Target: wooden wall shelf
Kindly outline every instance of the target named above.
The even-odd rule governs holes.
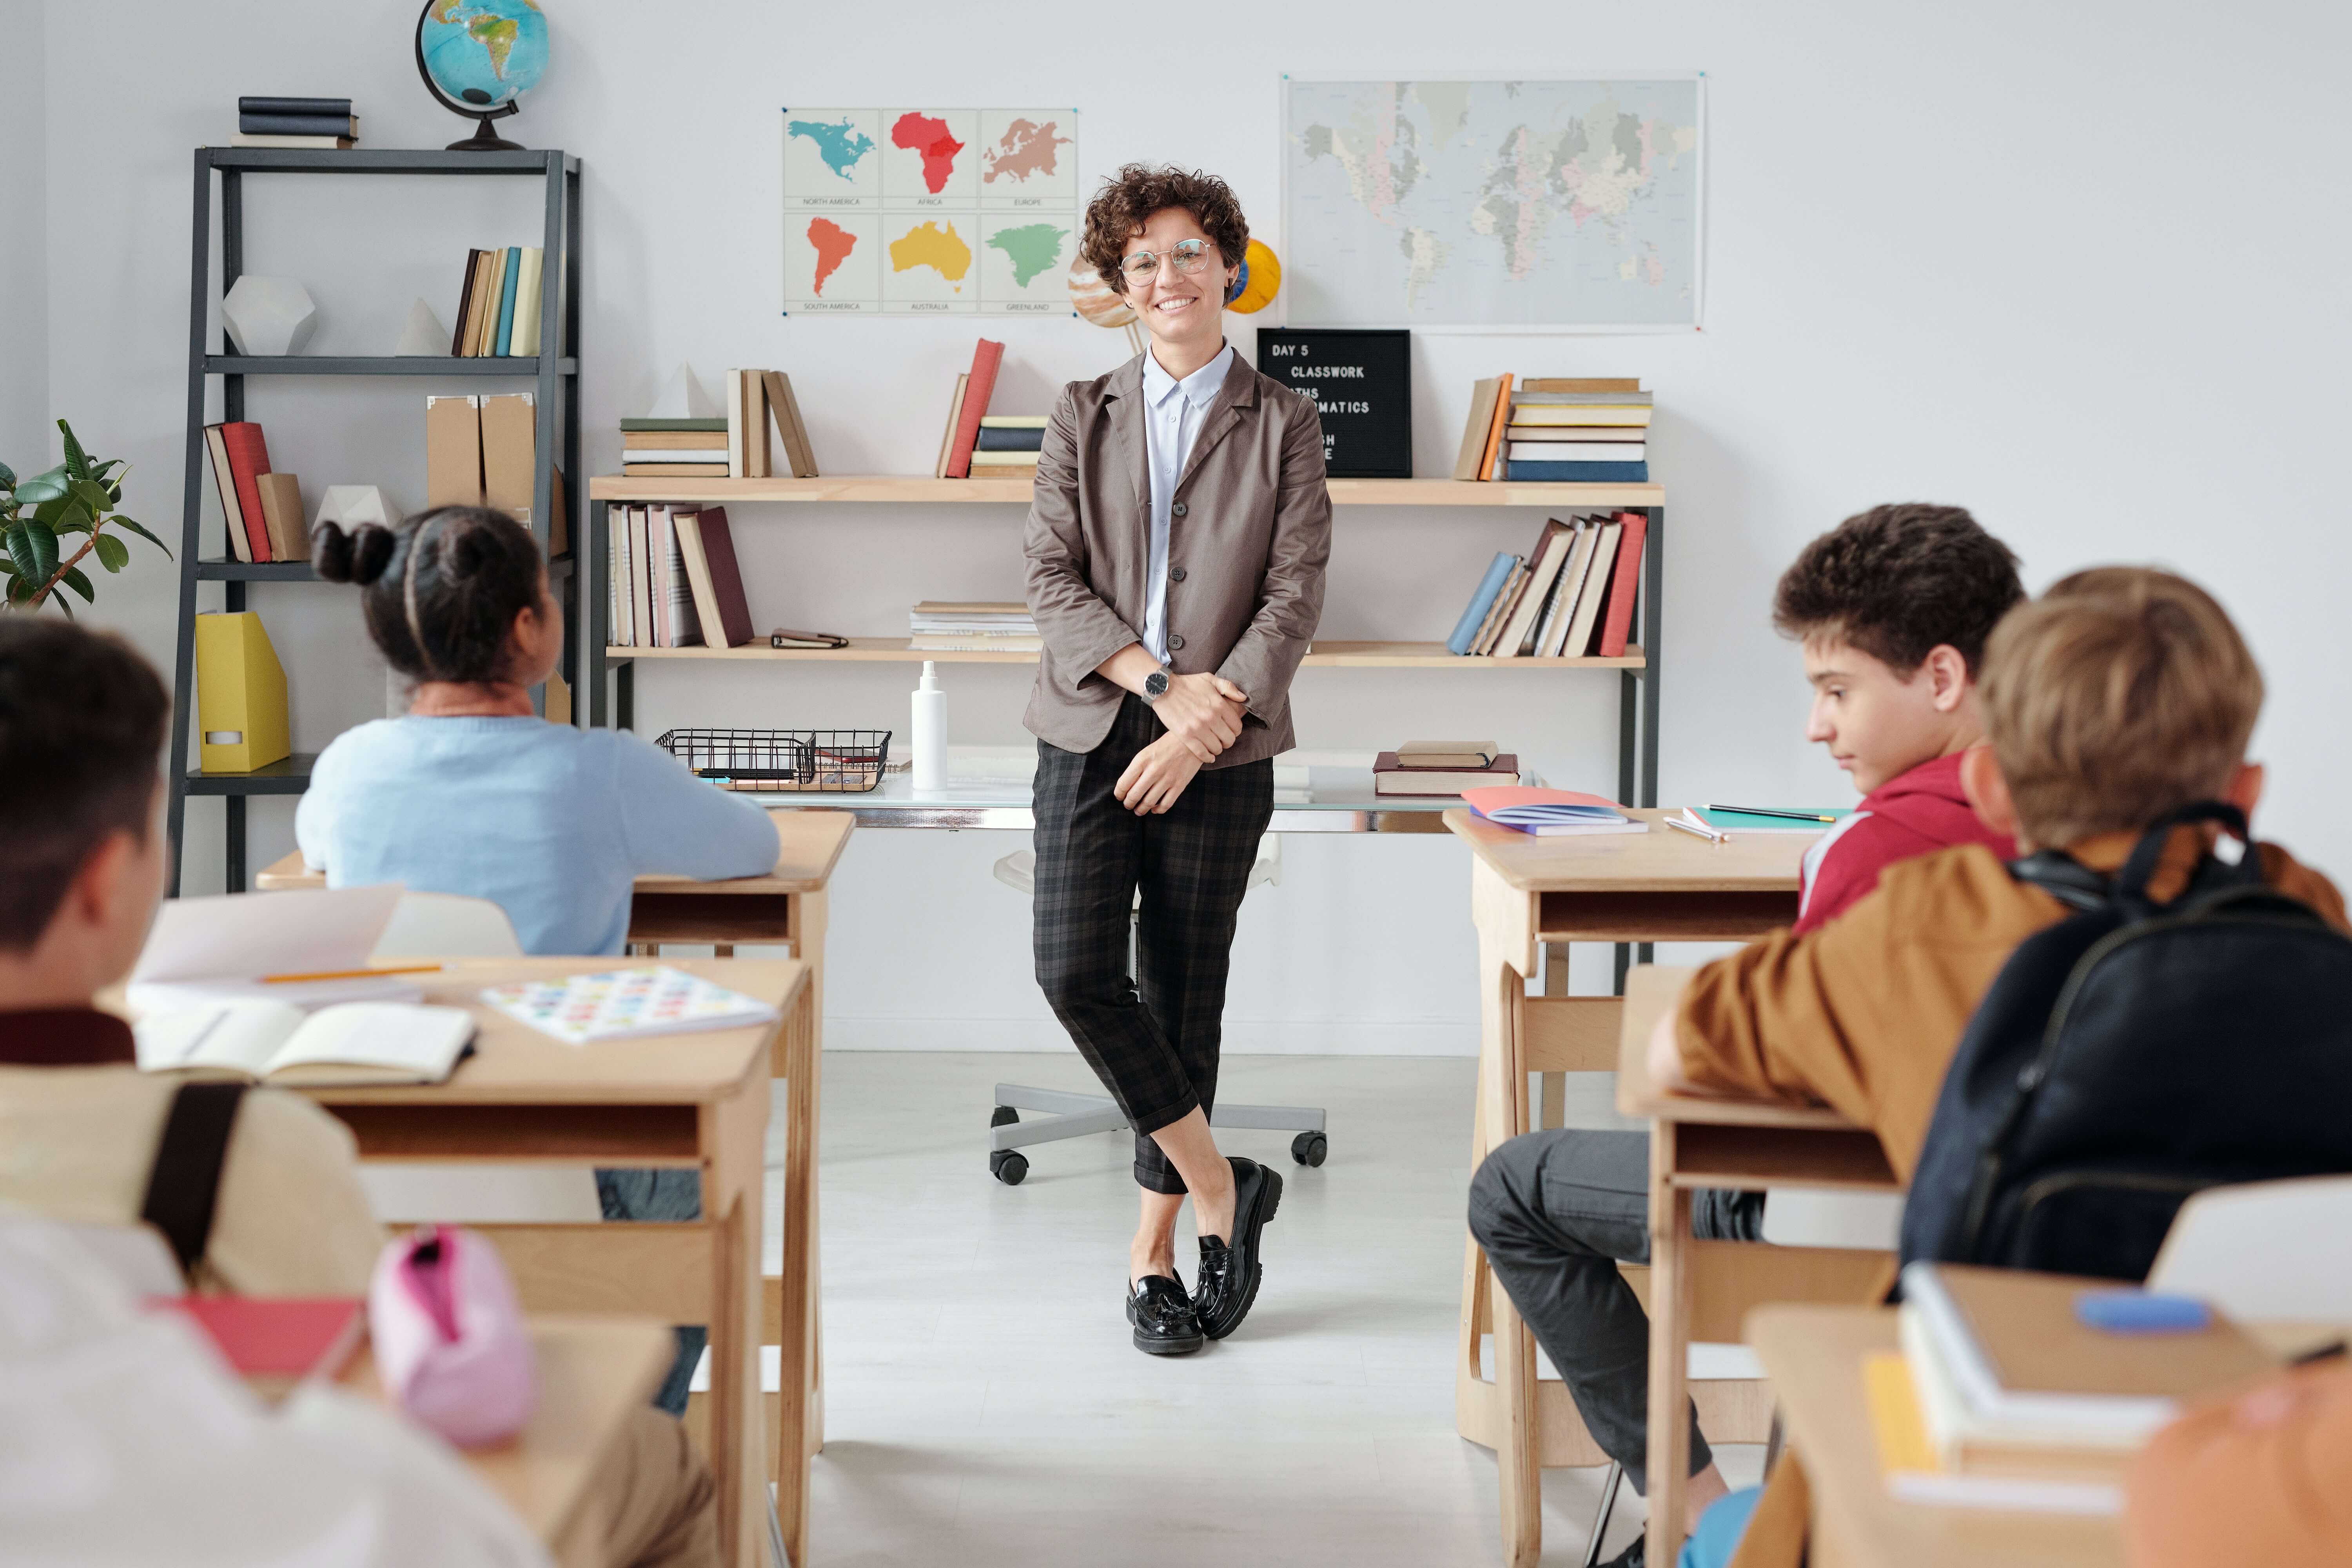
[[[1039,656],[1030,651],[925,651],[910,648],[908,638],[858,638],[842,649],[776,649],[759,643],[730,648],[691,647],[668,648],[611,647],[604,651],[608,663],[633,660],[724,660],[1034,664]],[[1644,669],[1647,662],[1640,647],[1632,645],[1621,658],[1527,658],[1461,657],[1449,654],[1440,643],[1426,642],[1339,641],[1318,639],[1303,661],[1306,666],[1331,668],[1447,668]]]
[[[810,479],[776,478],[751,479],[635,478],[606,475],[590,479],[591,500],[657,503],[803,502],[920,504],[962,503],[1029,504],[1032,481],[1019,479],[940,479],[924,476],[857,476]],[[1664,486],[1655,484],[1612,484],[1470,482],[1442,479],[1336,479],[1326,481],[1334,504],[1561,508],[1648,508],[1664,505]]]

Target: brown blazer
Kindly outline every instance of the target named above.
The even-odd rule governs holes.
[[[1257,373],[1238,355],[1207,411],[1173,497],[1167,607],[1171,669],[1181,674],[1215,672],[1249,695],[1243,733],[1210,767],[1229,766],[1272,756],[1295,745],[1287,689],[1319,622],[1331,521],[1318,413],[1313,401]],[[1120,648],[1139,641],[1146,616],[1150,516],[1141,356],[1102,377],[1065,386],[1045,435],[1024,546],[1027,563],[1026,596],[1045,645],[1025,727],[1064,751],[1090,752],[1105,739],[1125,692],[1094,671]]]

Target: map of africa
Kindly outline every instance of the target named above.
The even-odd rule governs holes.
[[[1701,82],[1690,79],[1633,81],[1286,82],[1286,292],[1291,325],[1529,326],[1627,328],[1696,326],[1700,299]]]
[[[786,311],[836,314],[1068,315],[1072,311],[1064,280],[1079,234],[1076,115],[1066,110],[787,109],[782,121]]]

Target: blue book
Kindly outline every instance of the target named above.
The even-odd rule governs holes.
[[[1450,653],[1459,656],[1467,654],[1479,629],[1513,568],[1517,558],[1504,551],[1497,553],[1445,646]]]
[[[521,252],[520,247],[508,248],[498,329],[492,353],[500,356],[511,355],[514,310]]]
[[[1507,478],[1515,481],[1649,482],[1647,462],[1630,463],[1527,461],[1513,459],[1507,462]]]
[[[976,451],[1042,451],[1042,443],[1045,431],[1041,428],[992,428],[982,425],[978,431]]]

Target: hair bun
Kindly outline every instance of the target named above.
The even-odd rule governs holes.
[[[352,581],[352,541],[337,522],[322,521],[314,531],[311,562],[314,570],[321,580],[346,584]]]
[[[398,540],[392,531],[375,523],[362,523],[352,534],[351,582],[362,586],[371,584],[383,575],[393,558]]]

